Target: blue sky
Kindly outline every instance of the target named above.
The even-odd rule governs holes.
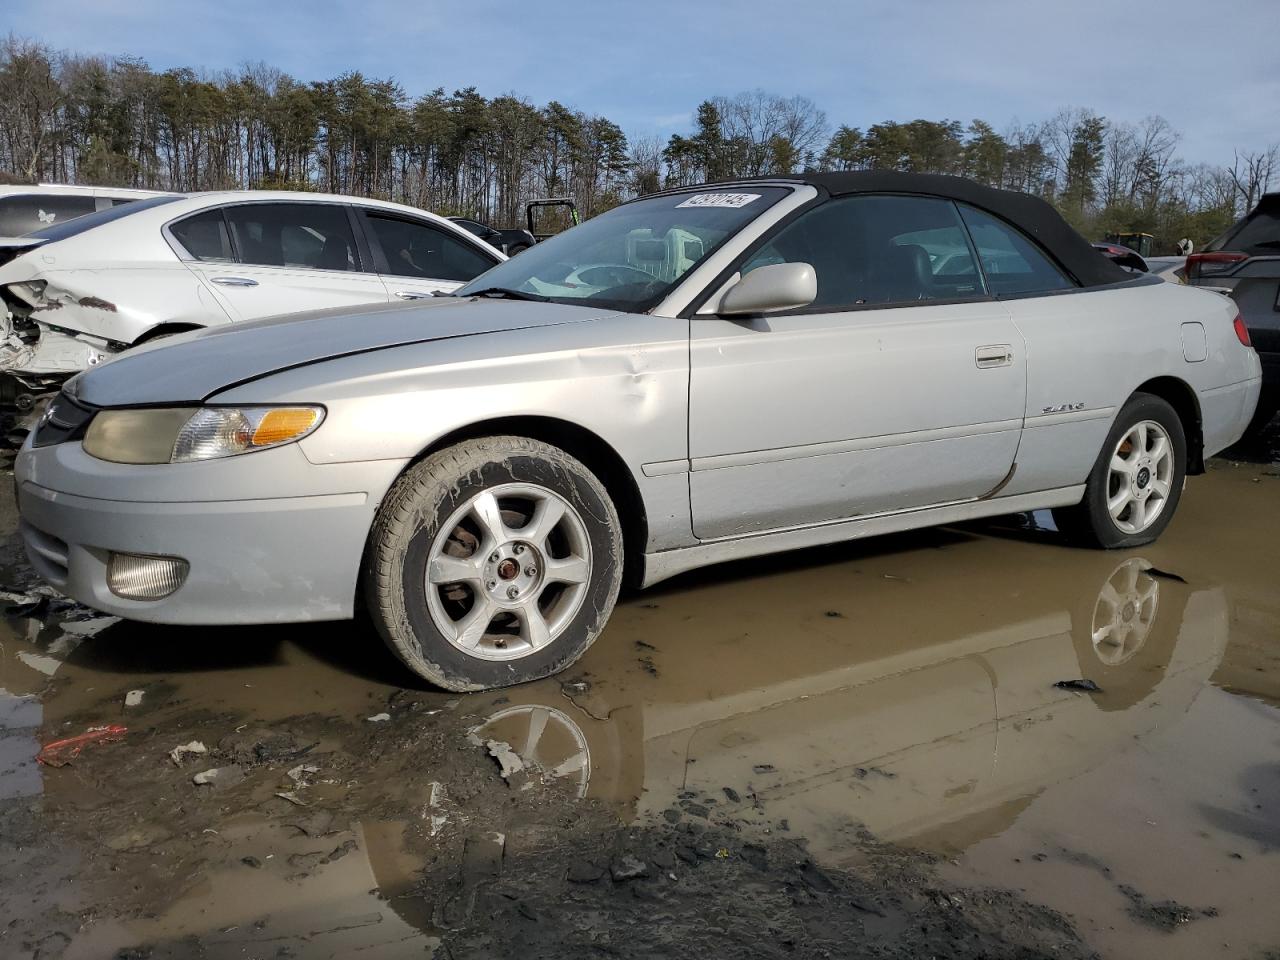
[[[695,0],[522,0],[387,0],[287,2],[280,0],[0,0],[0,30],[76,52],[138,55],[160,70],[177,65],[217,71],[261,59],[305,81],[353,70],[398,80],[410,94],[472,86],[489,96],[514,92],[541,104],[551,99],[616,120],[630,136],[685,131],[693,110],[704,97],[753,89],[810,97],[832,121],[862,127],[883,120],[988,118],[1000,130],[1011,120],[1041,120],[1065,106],[1086,106],[1119,121],[1160,113],[1182,134],[1181,155],[1189,161],[1230,162],[1233,148],[1258,149],[1280,140],[1280,0],[1107,0],[931,0],[744,2],[700,3]]]

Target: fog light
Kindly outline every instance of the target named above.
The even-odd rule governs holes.
[[[123,598],[138,600],[158,600],[171,595],[183,584],[189,571],[189,563],[181,558],[139,555],[113,552],[110,556],[107,569],[107,584],[112,593]]]

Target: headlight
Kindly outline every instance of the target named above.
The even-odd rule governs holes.
[[[179,463],[227,457],[296,441],[315,430],[323,420],[324,408],[312,406],[293,407],[243,407],[161,408],[102,410],[95,415],[87,430],[83,443],[84,450],[95,458],[114,462],[136,464]]]

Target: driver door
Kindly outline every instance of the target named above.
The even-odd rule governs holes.
[[[694,534],[701,539],[728,538],[981,498],[998,488],[1012,467],[1021,432],[1026,386],[1024,345],[1006,307],[988,296],[967,235],[953,203],[936,198],[866,195],[832,199],[785,225],[743,265],[743,272],[771,262],[810,262],[818,276],[818,297],[808,308],[748,318],[696,315],[691,323],[690,488]]]

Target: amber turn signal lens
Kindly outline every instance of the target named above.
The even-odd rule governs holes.
[[[264,415],[255,430],[251,441],[253,446],[270,445],[286,441],[305,433],[316,423],[318,415],[317,410],[305,408],[279,408],[271,410]]]

